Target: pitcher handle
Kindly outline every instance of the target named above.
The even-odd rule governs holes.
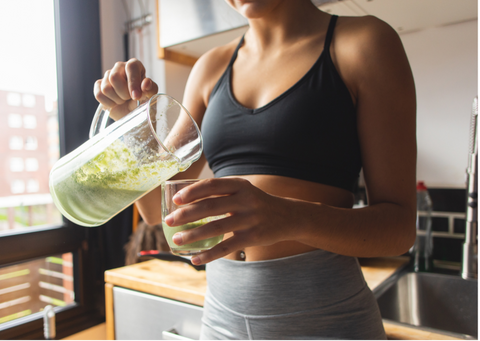
[[[107,124],[107,123],[109,116],[109,111],[105,109],[104,108],[100,103],[96,111],[93,119],[91,125],[89,133],[89,138],[91,138],[104,130]]]

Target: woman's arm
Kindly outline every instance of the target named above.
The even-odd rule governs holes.
[[[346,23],[345,31],[349,30],[356,33],[344,36],[356,39],[356,44],[350,41],[350,46],[355,46],[354,53],[339,46],[336,56],[339,69],[356,99],[358,129],[369,208],[353,211],[360,224],[368,224],[370,228],[365,228],[358,240],[363,244],[363,256],[374,255],[377,251],[387,255],[405,253],[415,240],[416,203],[416,97],[413,76],[399,36],[391,27],[379,19],[370,16],[356,19],[349,28]],[[341,34],[337,43],[341,44]],[[331,219],[335,220],[335,215],[331,215]],[[370,246],[375,249],[369,251]],[[346,41],[343,46],[348,46]]]
[[[345,210],[322,206],[318,210],[314,220],[323,225],[322,234],[315,239],[314,226],[304,230],[303,242],[316,245],[344,254],[364,257],[397,255],[406,252],[415,240],[416,200],[415,180],[416,176],[416,105],[415,88],[412,73],[399,36],[391,27],[374,17],[363,17],[338,27],[334,48],[336,61],[339,71],[356,100],[358,129],[362,156],[363,167],[369,206],[365,208],[354,210]]]
[[[177,197],[178,202],[188,203],[210,195],[228,195],[222,198],[205,200],[177,211],[167,223],[175,225],[209,216],[230,213],[228,218],[207,224],[200,228],[177,235],[175,242],[182,244],[233,231],[235,235],[192,260],[196,264],[205,263],[249,246],[269,245],[286,240],[293,240],[328,251],[351,256],[364,257],[399,255],[407,251],[415,240],[416,198],[415,190],[416,164],[416,103],[413,77],[402,44],[396,32],[383,22],[373,17],[364,17],[340,22],[336,29],[332,54],[340,74],[354,98],[357,108],[358,127],[369,206],[361,209],[342,209],[325,205],[269,195],[241,179],[212,179],[189,187]]]

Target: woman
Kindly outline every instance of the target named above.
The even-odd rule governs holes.
[[[224,241],[210,250],[192,258],[194,264],[207,264],[207,289],[201,338],[214,339],[269,339],[316,338],[378,339],[386,338],[376,302],[364,281],[356,257],[396,256],[406,252],[415,240],[415,178],[416,156],[415,125],[416,104],[413,77],[399,37],[391,27],[375,17],[336,17],[320,11],[308,0],[226,0],[230,5],[249,20],[249,28],[245,35],[202,56],[193,68],[185,89],[184,104],[201,127],[205,143],[204,156],[180,177],[196,178],[207,160],[217,178],[202,181],[183,190],[175,199],[179,205],[214,195],[221,196],[186,206],[167,218],[167,225],[175,226],[203,218],[228,213],[228,217],[176,235],[173,242],[180,245],[225,233]],[[159,88],[146,74],[140,61],[131,60],[126,63],[118,63],[95,84],[95,98],[119,117],[131,110],[136,100],[152,96]],[[153,225],[161,222],[160,189],[155,189],[136,203],[146,223]],[[354,189],[362,166],[370,206],[352,210]]]

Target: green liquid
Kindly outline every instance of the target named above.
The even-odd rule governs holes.
[[[162,222],[163,229],[167,242],[171,249],[173,253],[184,255],[189,255],[196,254],[209,249],[216,245],[223,240],[223,235],[217,236],[203,240],[180,246],[174,243],[172,239],[174,234],[178,232],[195,228],[203,225],[210,221],[211,221],[217,218],[207,218],[198,221],[179,226],[172,227],[168,226],[165,222]]]
[[[54,186],[55,195],[54,200],[57,207],[61,207],[61,211],[66,218],[78,224],[85,226],[95,226],[101,224],[116,214],[145,192],[140,191],[116,189],[112,189],[99,186],[86,186],[77,182],[73,178],[68,178]]]
[[[68,177],[50,186],[50,190],[56,206],[66,218],[82,226],[97,226],[103,224],[149,191],[178,173],[178,163],[174,161],[156,161],[149,163],[139,164],[135,157],[122,142],[117,140],[109,147],[79,168]]]

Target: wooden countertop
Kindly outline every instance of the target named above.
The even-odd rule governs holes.
[[[205,291],[206,293],[206,275],[205,271],[198,271],[189,265],[182,262],[171,262],[158,260],[154,259],[140,263],[111,270],[105,271],[105,282],[118,286],[156,295],[201,306],[203,306]]]
[[[154,259],[145,262],[106,271],[104,280],[111,285],[118,286],[201,306],[203,306],[206,289],[206,276],[205,271],[197,271],[187,264],[180,262],[169,262]],[[406,263],[408,259],[404,257],[396,257],[394,258],[383,258],[361,259],[360,264],[367,284],[372,290],[391,275],[400,267]],[[385,321],[384,326],[389,339],[408,339],[417,340],[421,339],[434,340],[456,339],[444,335],[427,332],[390,323]]]

